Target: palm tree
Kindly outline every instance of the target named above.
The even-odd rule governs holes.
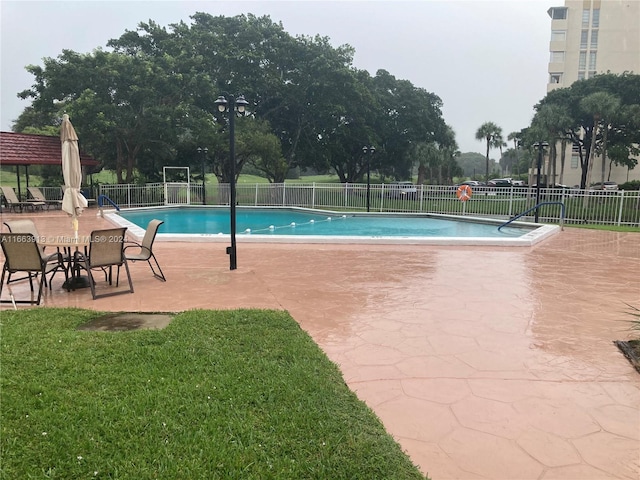
[[[604,92],[595,92],[583,98],[580,102],[581,109],[593,116],[593,126],[591,142],[591,147],[589,153],[587,172],[587,177],[585,183],[585,188],[588,188],[591,182],[592,170],[596,153],[595,148],[598,129],[602,131],[603,144],[602,153],[602,178],[601,182],[604,183],[605,169],[607,134],[610,127],[610,122],[611,118],[619,108],[620,104],[620,100],[617,96]]]
[[[489,152],[491,146],[497,146],[495,138],[499,140],[501,146],[503,142],[502,137],[502,129],[492,122],[486,122],[480,126],[476,133],[476,139],[482,141],[486,141],[486,180],[488,183],[489,177]]]
[[[550,145],[549,162],[545,177],[547,179],[545,183],[553,185],[557,183],[556,178],[557,150],[556,140],[561,140],[561,150],[562,154],[561,159],[561,171],[559,183],[563,183],[563,179],[566,142],[566,132],[570,127],[571,123],[571,119],[565,107],[556,105],[546,104],[541,107],[536,113],[532,122],[532,125],[536,126],[545,134],[539,139],[548,141]]]

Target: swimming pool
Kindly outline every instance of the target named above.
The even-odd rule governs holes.
[[[238,241],[318,243],[408,243],[431,244],[531,245],[555,231],[557,227],[519,222],[497,230],[504,221],[440,215],[388,213],[350,213],[294,208],[238,207],[236,211],[236,237]],[[154,218],[164,221],[158,233],[158,240],[201,241],[229,241],[229,208],[221,207],[182,207],[154,207],[122,210],[119,214],[110,213],[106,216],[116,224],[127,227],[135,236],[142,236],[147,223]]]

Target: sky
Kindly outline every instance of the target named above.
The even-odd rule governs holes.
[[[532,107],[546,95],[550,29],[549,7],[563,4],[563,0],[468,0],[354,1],[350,0],[318,1],[307,0],[217,1],[208,0],[186,1],[58,1],[0,0],[0,131],[10,131],[12,123],[30,103],[17,97],[17,93],[32,86],[35,78],[24,69],[28,65],[43,65],[42,58],[59,56],[64,48],[85,54],[106,46],[108,41],[136,28],[139,23],[151,20],[163,26],[180,22],[191,23],[190,16],[197,12],[228,16],[251,13],[258,16],[267,15],[275,22],[281,22],[287,33],[329,37],[332,46],[349,45],[355,49],[353,66],[374,75],[379,68],[437,95],[443,100],[443,119],[453,128],[461,152],[484,152],[484,143],[475,139],[475,132],[484,122],[492,121],[502,128],[504,137],[529,125],[534,112]]]

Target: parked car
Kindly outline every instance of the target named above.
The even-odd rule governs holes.
[[[614,190],[618,190],[618,186],[616,182],[611,181],[607,181],[603,184],[600,182],[594,183],[590,188],[590,190],[605,190],[609,191]]]
[[[511,179],[502,178],[498,178],[496,179],[491,179],[487,184],[488,186],[497,187],[511,187],[512,185]]]
[[[417,198],[417,187],[413,183],[406,181],[399,181],[386,185],[385,191],[387,195],[391,198]]]
[[[472,187],[473,188],[478,187],[485,186],[485,183],[483,182],[473,180],[469,180],[469,181],[462,182],[454,186],[458,187],[462,185],[467,185]]]

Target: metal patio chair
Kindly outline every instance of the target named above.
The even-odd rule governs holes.
[[[18,220],[8,220],[3,223],[8,229],[10,233],[17,233],[30,234],[34,236],[41,256],[44,261],[55,264],[59,262],[61,253],[60,252],[50,253],[45,253],[45,247],[40,245],[39,241],[42,237],[40,235],[34,222],[29,219],[20,219]],[[12,279],[10,273],[6,283],[8,283],[20,280],[24,278]],[[68,264],[68,256],[62,256],[65,269]],[[49,280],[49,284],[58,270],[56,269],[52,274]],[[47,281],[45,277],[45,286],[47,286]]]
[[[63,263],[62,255],[58,254],[58,262],[49,262],[42,256],[34,235],[30,233],[0,233],[0,241],[5,258],[5,260],[0,281],[0,296],[5,282],[5,277],[8,273],[7,282],[8,287],[10,274],[21,272],[27,273],[27,277],[21,278],[29,280],[31,291],[34,292],[33,282],[33,278],[37,278],[38,273],[41,276],[39,284],[37,300],[15,300],[12,295],[12,300],[0,300],[1,303],[21,303],[40,304],[45,278],[48,273],[52,273],[52,278],[56,270],[63,269],[67,278],[67,271]],[[48,287],[51,289],[51,280]]]
[[[124,254],[124,246],[126,227],[120,228],[96,230],[91,232],[90,241],[87,254],[77,260],[82,263],[87,272],[93,298],[94,299],[126,293],[133,293],[134,291],[130,273],[126,258]],[[111,286],[112,284],[112,271],[113,267],[117,267],[116,281],[116,287],[118,286],[120,269],[124,265],[127,275],[129,290],[118,290],[100,294],[96,294],[96,283],[91,270],[101,269],[105,274],[105,278]]]
[[[132,261],[147,261],[151,269],[154,276],[163,281],[167,281],[153,252],[153,245],[159,226],[163,224],[164,222],[160,220],[154,219],[148,223],[142,243],[130,241],[126,243],[132,243],[132,245],[125,246],[125,255],[127,260]],[[156,272],[152,263],[151,264],[151,259],[153,259],[159,273]],[[129,249],[138,249],[138,252],[130,251],[126,251]]]

